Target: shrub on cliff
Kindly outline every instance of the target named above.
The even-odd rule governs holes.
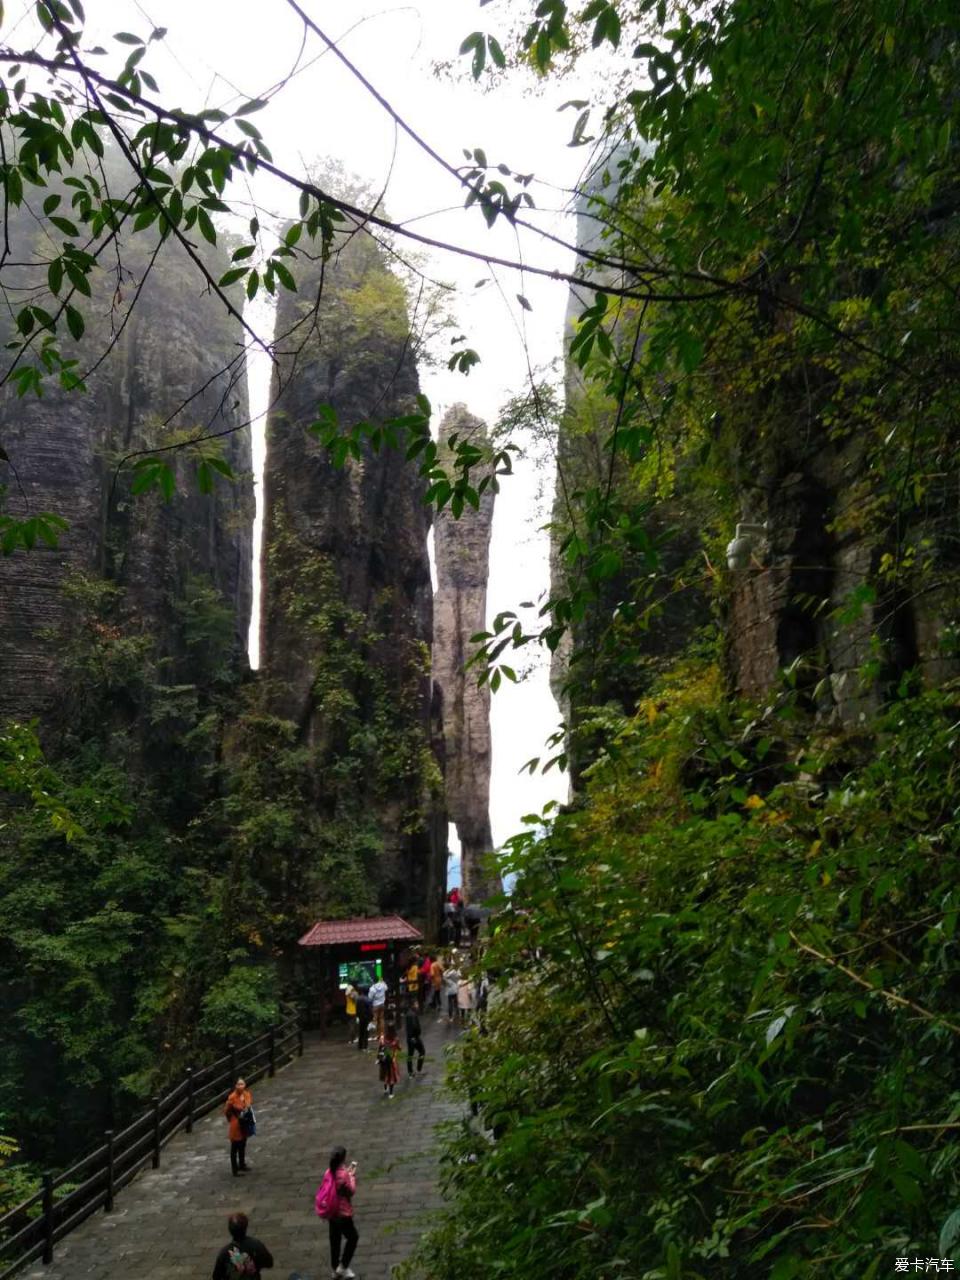
[[[766,714],[724,704],[713,671],[695,664],[669,676],[631,718],[600,711],[606,743],[586,781],[582,804],[553,818],[543,839],[532,832],[514,841],[508,863],[519,884],[487,956],[505,984],[484,1031],[467,1036],[453,1072],[457,1090],[478,1105],[484,1128],[464,1124],[450,1133],[446,1164],[453,1200],[446,1220],[422,1249],[421,1262],[435,1280],[500,1275],[565,1280],[589,1276],[668,1278],[871,1276],[893,1272],[895,1257],[956,1252],[960,1115],[955,964],[960,838],[960,688],[916,694],[905,687],[870,739],[823,731],[807,737],[789,717],[795,699],[789,688]]]

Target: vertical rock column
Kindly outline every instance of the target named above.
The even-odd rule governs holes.
[[[435,544],[438,585],[434,605],[433,677],[441,689],[446,757],[445,770],[447,809],[461,839],[463,892],[468,902],[478,902],[501,888],[498,876],[484,863],[493,846],[489,812],[491,752],[489,687],[477,685],[475,673],[464,668],[471,654],[470,636],[485,630],[489,551],[495,495],[491,487],[481,495],[479,511],[467,507],[458,521],[445,509],[436,519]],[[460,403],[446,413],[440,427],[441,447],[454,435],[483,447],[488,443],[487,427]]]
[[[432,632],[432,598],[427,542],[430,509],[423,503],[424,482],[399,449],[364,447],[338,467],[310,429],[323,405],[345,431],[359,422],[380,422],[415,409],[419,389],[403,289],[369,235],[357,231],[340,241],[323,274],[303,275],[299,294],[281,297],[276,331],[287,334],[267,430],[261,647],[267,702],[271,714],[293,724],[297,743],[310,753],[315,780],[312,804],[323,830],[362,865],[358,872],[370,889],[370,907],[413,914],[434,928],[441,900],[444,848],[436,848],[440,776],[431,751],[429,646]],[[323,901],[336,902],[339,886],[326,882],[318,888]]]

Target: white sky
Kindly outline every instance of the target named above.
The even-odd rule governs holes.
[[[464,73],[468,62],[456,56],[462,38],[474,29],[495,28],[496,18],[472,0],[424,0],[393,6],[362,0],[301,0],[309,15],[332,36],[405,120],[455,165],[463,162],[463,148],[483,147],[489,161],[555,184],[530,187],[543,210],[562,208],[585,160],[585,152],[566,147],[575,113],[556,110],[579,91],[569,80],[553,86],[544,97],[524,97],[524,86],[510,81],[485,95],[464,76],[435,77],[434,61],[453,60]],[[332,54],[327,53],[294,77],[252,121],[261,129],[278,165],[296,172],[318,158],[333,157],[379,188],[385,184],[388,215],[431,236],[544,266],[569,271],[573,261],[565,252],[526,233],[521,242],[506,224],[488,231],[478,211],[462,209],[463,189],[405,136]],[[158,80],[163,98],[193,110],[205,105],[228,110],[262,93],[291,72],[300,48],[303,27],[282,0],[86,0],[88,45],[97,42],[126,54],[109,36],[122,29],[146,36],[152,24],[168,28],[166,39],[151,46],[143,66]],[[454,306],[459,328],[483,359],[467,379],[442,368],[421,370],[421,382],[437,416],[458,399],[492,423],[504,399],[523,390],[529,365],[543,366],[560,354],[567,285],[500,270],[495,277],[481,264],[433,253],[425,269],[458,288]],[[566,794],[566,780],[552,772],[545,777],[518,776],[518,768],[531,756],[543,754],[543,741],[560,720],[542,662],[520,686],[505,688],[493,698],[492,824],[497,843],[520,828],[520,816]],[[538,596],[548,585],[546,536],[536,530],[546,517],[541,475],[521,465],[516,476],[505,481],[496,503],[489,596],[490,614]],[[255,201],[282,219],[294,212],[296,200],[270,178],[255,178]],[[545,213],[528,215],[571,240],[573,218]],[[32,4],[7,2],[5,36]],[[300,63],[308,63],[323,51],[320,41],[310,34]],[[265,373],[253,370],[251,392],[256,398]],[[523,292],[533,309],[526,313],[515,299]],[[104,70],[118,68],[112,56]]]

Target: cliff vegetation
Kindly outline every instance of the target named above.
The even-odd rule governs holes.
[[[957,512],[957,263],[956,30],[944,6],[628,5],[598,0],[580,11],[559,3],[485,10],[487,28],[464,41],[475,78],[533,74],[549,83],[599,46],[608,52],[605,98],[579,104],[572,142],[597,144],[581,209],[589,218],[584,267],[599,289],[572,309],[554,532],[556,571],[549,605],[502,616],[483,644],[492,675],[515,647],[539,642],[556,651],[571,723],[556,755],[575,769],[571,805],[531,818],[502,863],[518,880],[484,960],[501,978],[487,1019],[464,1043],[455,1076],[475,1115],[449,1137],[450,1210],[413,1265],[438,1280],[496,1274],[550,1277],[869,1277],[893,1271],[896,1258],[954,1257],[960,1240],[956,978],[958,811]],[[725,563],[737,522],[750,524],[748,552]]]

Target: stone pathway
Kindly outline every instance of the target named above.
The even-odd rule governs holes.
[[[339,1028],[329,1040],[308,1037],[304,1057],[253,1089],[259,1132],[247,1148],[252,1171],[240,1179],[231,1176],[225,1120],[216,1111],[195,1125],[193,1135],[178,1134],[164,1150],[160,1170],[147,1170],[119,1193],[112,1214],[97,1213],[57,1246],[54,1261],[48,1268],[36,1263],[19,1274],[26,1280],[208,1280],[218,1251],[227,1240],[226,1218],[239,1209],[249,1214],[252,1234],[263,1241],[274,1255],[275,1268],[264,1276],[283,1280],[297,1272],[303,1280],[325,1280],[330,1276],[327,1225],[314,1215],[313,1199],[333,1146],[342,1143],[359,1166],[355,1208],[360,1241],[352,1266],[361,1280],[390,1280],[393,1266],[408,1256],[440,1201],[434,1131],[436,1124],[460,1113],[441,1088],[444,1047],[455,1040],[457,1031],[427,1014],[423,1020],[427,1059],[423,1078],[409,1083],[404,1065],[394,1101],[384,1099],[373,1052],[363,1056],[347,1045]]]

